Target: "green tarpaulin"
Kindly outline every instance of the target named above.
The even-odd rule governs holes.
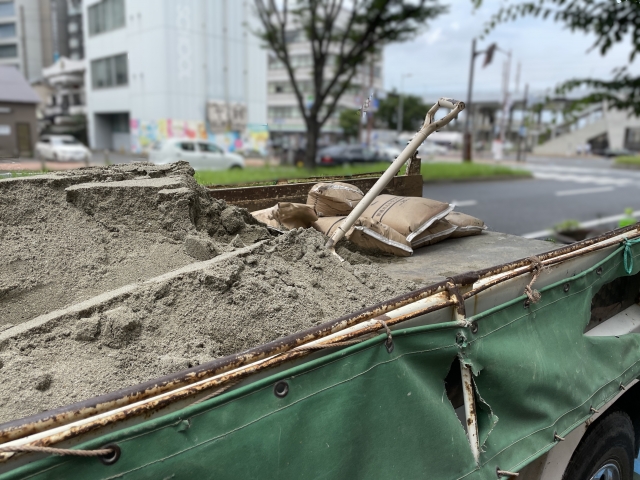
[[[640,375],[640,334],[630,334],[619,337],[590,337],[582,334],[590,316],[591,299],[601,285],[626,274],[622,247],[602,262],[577,276],[543,289],[541,302],[524,307],[524,296],[469,319],[477,322],[477,333],[447,323],[393,331],[395,348],[390,355],[384,345],[384,335],[303,364],[202,403],[86,443],[80,448],[95,448],[114,441],[122,448],[122,458],[112,466],[104,466],[97,460],[54,456],[18,469],[2,478],[94,478],[337,479],[496,479],[496,467],[515,472],[554,446],[554,432],[562,437],[590,416],[590,407],[597,408],[619,393],[620,387]],[[445,393],[444,380],[455,358],[460,358],[474,369],[482,449],[479,465],[475,464],[466,434]],[[282,379],[288,383],[289,392],[283,399],[274,395],[274,384]],[[631,274],[638,273],[640,261],[636,260]],[[640,245],[633,246],[633,254],[639,256]]]

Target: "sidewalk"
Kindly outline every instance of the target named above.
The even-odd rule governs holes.
[[[101,151],[94,151],[89,166],[103,166],[113,164],[118,164],[149,161],[145,156],[134,154],[124,154],[111,152],[107,155]],[[27,172],[38,172],[43,170],[43,163],[39,160],[31,158],[17,158],[15,159],[6,159],[0,160],[0,173],[29,171]],[[87,165],[82,161],[71,162],[47,161],[44,164],[44,169],[51,171],[66,170],[84,167]],[[245,165],[248,167],[261,167],[266,165],[265,159],[259,158],[245,158]],[[277,161],[271,160],[270,165],[276,165]]]

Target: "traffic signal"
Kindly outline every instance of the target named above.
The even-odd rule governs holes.
[[[485,57],[483,65],[483,68],[490,64],[492,61],[493,56],[495,51],[497,47],[497,43],[492,43],[487,49],[485,52]]]

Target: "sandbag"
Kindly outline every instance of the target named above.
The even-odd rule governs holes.
[[[450,212],[445,218],[449,223],[457,227],[455,231],[451,234],[451,238],[456,238],[480,234],[484,230],[488,228],[483,221],[475,217],[459,212]]]
[[[410,244],[405,237],[390,227],[386,225],[366,217],[360,217],[344,237],[364,249],[372,251],[380,251],[392,254],[398,256],[409,256],[414,252]],[[331,236],[345,219],[347,217],[341,216],[333,217],[321,217],[313,225],[314,228],[327,236]]]
[[[456,231],[457,227],[443,218],[442,220],[438,220],[417,236],[410,242],[413,249],[437,243],[448,238]]]
[[[309,228],[318,218],[312,207],[308,205],[288,202],[280,202],[272,207],[250,213],[253,217],[269,226],[279,229]]]
[[[333,183],[319,183],[313,186],[308,194],[307,200],[307,204],[312,206],[317,215],[321,217],[340,216],[349,214],[364,196],[363,192],[358,188],[347,183],[335,182]]]
[[[453,210],[453,205],[426,198],[416,197],[404,197],[388,195],[378,195],[364,212],[364,216],[387,225],[406,237],[410,243],[421,233],[438,220],[444,217]]]

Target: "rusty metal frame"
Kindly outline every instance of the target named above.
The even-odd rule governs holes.
[[[380,324],[373,320],[382,319],[390,326],[454,305],[460,306],[460,297],[466,299],[504,281],[530,271],[534,268],[529,259],[522,259],[510,263],[455,276],[443,281],[394,298],[354,313],[249,350],[215,360],[194,368],[54,410],[0,425],[0,443],[19,441],[23,444],[49,446],[139,415],[153,413],[177,401],[216,387],[243,379],[257,372],[309,354],[309,350],[295,350],[300,346],[311,342],[332,343],[353,339],[380,330]],[[616,245],[626,236],[630,238],[640,236],[640,224],[609,232],[597,237],[560,248],[537,256],[544,265],[550,265]],[[452,325],[468,324],[466,319],[459,318]],[[458,287],[472,287],[462,295]],[[11,454],[4,454],[0,461],[6,460]]]

